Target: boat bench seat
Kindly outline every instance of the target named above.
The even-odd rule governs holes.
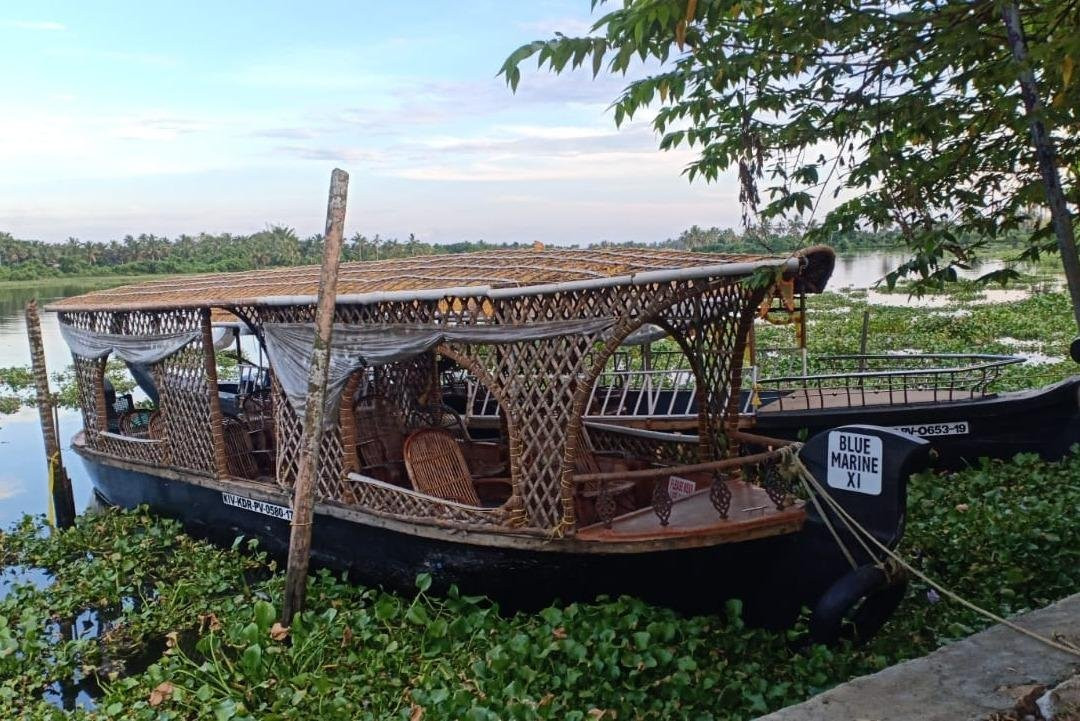
[[[595,541],[640,541],[683,536],[696,536],[722,542],[736,542],[796,532],[801,529],[806,515],[801,503],[779,510],[775,506],[763,488],[737,479],[726,479],[727,484],[732,496],[727,518],[722,518],[710,500],[710,488],[703,488],[673,502],[668,525],[664,526],[650,505],[614,518],[608,528],[601,522],[581,528],[577,533],[577,539]]]

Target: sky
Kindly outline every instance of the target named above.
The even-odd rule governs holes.
[[[527,71],[515,95],[496,74],[506,56],[521,44],[554,33],[585,34],[592,23],[589,0],[443,0],[286,2],[282,0],[164,3],[69,0],[3,0],[0,11],[0,229],[20,238],[104,240],[142,233],[252,232],[279,223],[307,236],[323,229],[330,171],[338,166],[351,173],[346,231],[436,242],[470,240],[572,243],[663,240],[694,224],[738,227],[741,218],[735,178],[690,184],[681,172],[692,157],[687,150],[661,152],[646,117],[616,130],[609,107],[627,78],[578,72],[561,76]]]

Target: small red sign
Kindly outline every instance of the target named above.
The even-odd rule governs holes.
[[[696,483],[688,479],[677,476],[670,476],[668,484],[668,495],[673,501],[690,495],[697,490]]]

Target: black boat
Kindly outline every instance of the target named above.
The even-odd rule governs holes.
[[[813,358],[814,373],[807,372],[806,339],[806,294],[823,291],[832,269],[832,256],[817,247],[807,252],[815,255],[818,267],[812,281],[777,286],[759,309],[758,318],[796,326],[796,348],[802,355],[802,372],[771,376],[761,376],[761,353],[752,328],[747,342],[747,366],[739,393],[740,426],[771,437],[797,441],[845,424],[867,424],[896,429],[928,440],[934,448],[933,465],[940,469],[957,469],[977,464],[982,457],[1006,459],[1022,452],[1037,453],[1046,460],[1059,460],[1080,440],[1080,375],[1037,389],[1001,392],[994,387],[1006,367],[1024,362],[1022,357],[971,353],[860,353]],[[645,326],[630,336],[609,358],[587,398],[584,414],[586,422],[643,429],[693,433],[697,430],[700,407],[699,380],[687,355],[661,326]],[[443,375],[443,398],[470,433],[479,438],[500,428],[499,405],[488,389],[463,368],[450,366]]]
[[[418,573],[431,573],[437,587],[485,594],[517,609],[623,592],[692,612],[714,612],[727,598],[743,597],[749,621],[774,626],[790,624],[801,605],[816,606],[818,637],[833,637],[841,615],[857,607],[861,633],[872,633],[900,601],[903,579],[888,576],[839,528],[840,542],[853,547],[853,568],[826,520],[791,487],[805,468],[875,539],[892,548],[903,535],[906,477],[927,464],[928,443],[894,430],[863,426],[830,429],[800,448],[738,430],[738,400],[745,346],[754,314],[771,289],[762,276],[810,288],[832,263],[825,248],[789,258],[705,255],[671,251],[534,249],[342,265],[330,363],[327,424],[322,430],[312,554],[315,561],[373,583],[408,591]],[[74,443],[101,498],[129,508],[143,503],[211,537],[258,536],[271,551],[282,552],[288,539],[312,343],[317,267],[150,281],[53,303],[73,355],[85,427]],[[647,324],[659,324],[678,341],[703,376],[695,434],[599,427],[584,416],[597,377],[626,338]],[[482,382],[499,404],[499,426],[477,441],[446,410],[440,373],[452,364]],[[257,337],[269,360],[268,386],[257,373],[231,387],[218,382],[213,325],[242,322]],[[112,408],[103,376],[110,355],[138,367],[154,391],[152,409]]]

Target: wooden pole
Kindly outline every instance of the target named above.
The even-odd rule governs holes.
[[[31,353],[32,371],[34,376],[36,401],[43,437],[50,483],[51,500],[57,527],[62,528],[69,528],[74,525],[76,513],[71,482],[63,465],[55,417],[52,411],[52,397],[49,387],[39,314],[36,301],[32,299],[26,305],[25,313],[28,339]]]
[[[1061,257],[1078,329],[1080,329],[1080,260],[1078,256],[1071,217],[1062,188],[1056,162],[1056,154],[1053,142],[1046,128],[1035,76],[1028,59],[1026,41],[1017,4],[1013,1],[1002,4],[1002,15],[1014,61],[1018,67],[1018,78],[1038,164],[1051,214],[1052,223]]]
[[[290,625],[293,618],[304,606],[309,565],[315,489],[319,470],[319,453],[322,437],[331,338],[335,308],[337,280],[343,237],[343,228],[347,199],[348,173],[336,168],[331,177],[324,241],[324,249],[315,319],[316,332],[308,378],[308,390],[297,475],[293,496],[291,529],[283,612],[283,624]]]
[[[863,311],[859,347],[859,352],[860,356],[865,356],[867,352],[868,336],[869,328],[870,312],[868,309]],[[865,371],[866,367],[866,362],[865,357],[861,357],[859,363],[859,372]]]

